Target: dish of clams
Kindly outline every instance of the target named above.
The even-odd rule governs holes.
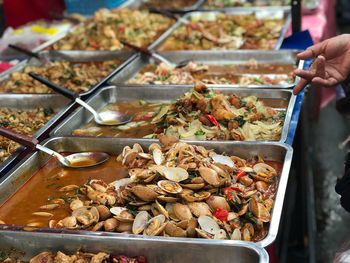
[[[199,146],[177,141],[176,137],[162,136],[160,140],[161,144],[153,143],[145,150],[138,144],[126,146],[118,156],[111,156],[110,160],[100,166],[82,170],[68,169],[58,165],[56,160],[52,159],[0,208],[0,223],[75,230],[104,231],[153,236],[243,240],[256,242],[265,238],[268,232],[272,209],[283,164],[276,161],[264,160],[259,156],[252,156],[246,159],[221,153]],[[21,209],[25,210],[23,214],[18,214]]]

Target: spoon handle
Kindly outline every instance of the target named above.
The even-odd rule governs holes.
[[[142,47],[136,46],[127,42],[123,41],[121,41],[122,44],[135,50],[147,55],[152,56],[153,51],[152,53],[152,51]]]
[[[38,59],[41,59],[39,55],[37,53],[31,52],[31,51],[20,47],[15,45],[10,44],[7,46],[17,51],[27,55],[31,57],[34,57]]]
[[[65,88],[55,83],[54,83],[47,79],[33,72],[29,72],[28,74],[33,78],[38,81],[42,83],[51,88],[58,93],[74,101],[77,98],[80,96],[73,91]]]
[[[23,134],[20,134],[11,130],[12,129],[8,129],[1,127],[0,128],[0,135],[1,135],[9,139],[17,142],[22,145],[29,147],[31,149],[35,149],[37,144],[39,143],[37,139]]]

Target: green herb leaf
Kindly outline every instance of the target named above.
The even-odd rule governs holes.
[[[196,135],[205,135],[205,132],[200,129],[201,130],[196,131],[195,134]]]
[[[245,123],[247,121],[244,120],[244,116],[240,115],[234,118],[234,120],[238,122],[239,127],[242,127]]]

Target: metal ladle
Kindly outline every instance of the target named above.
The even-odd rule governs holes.
[[[121,112],[115,111],[107,111],[98,113],[89,105],[79,98],[79,95],[73,91],[60,86],[37,74],[33,72],[27,73],[33,78],[46,85],[62,95],[76,102],[92,113],[94,117],[94,121],[100,125],[108,125],[110,126],[115,125],[119,125],[127,123],[131,121],[133,117],[127,114]]]
[[[0,127],[0,135],[1,135],[9,139],[17,142],[22,145],[29,147],[31,149],[36,149],[44,152],[52,156],[56,157],[63,166],[71,168],[85,168],[89,167],[96,166],[103,163],[109,159],[109,154],[102,152],[86,152],[71,154],[65,157],[58,153],[44,146],[40,145],[38,140],[36,138],[30,137],[26,135],[18,133],[6,128]]]

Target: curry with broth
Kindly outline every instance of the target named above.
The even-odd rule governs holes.
[[[235,94],[226,95],[216,91],[209,90],[202,84],[196,83],[195,90],[191,90],[175,101],[167,104],[148,103],[144,101],[124,102],[119,102],[108,106],[108,109],[125,112],[135,117],[133,121],[124,125],[111,127],[97,125],[94,121],[90,122],[84,129],[78,129],[73,132],[74,135],[85,136],[106,136],[140,138],[154,138],[162,134],[174,136],[181,139],[204,140],[247,140],[254,141],[258,140],[277,141],[280,139],[288,101],[281,99],[259,99],[254,96],[241,97]]]
[[[282,166],[280,162],[265,160],[256,155],[244,160],[238,156],[218,154],[201,146],[192,145],[182,142],[171,136],[164,136],[159,139],[164,146],[154,143],[146,149],[137,144],[125,146],[116,159],[114,155],[105,163],[100,166],[82,170],[64,168],[53,158],[42,168],[0,208],[0,217],[2,223],[76,230],[81,229],[96,231],[103,231],[142,234],[153,236],[198,237],[213,239],[230,239],[252,241],[260,241],[267,235]]]
[[[158,64],[149,64],[143,70],[127,83],[131,84],[194,84],[195,80],[199,80],[206,84],[236,84],[241,86],[252,85],[281,85],[293,83],[295,78],[293,71],[296,67],[292,64],[258,64],[256,60],[252,59],[245,64],[228,64],[222,65],[206,64],[194,62],[189,62],[185,67],[179,68],[168,66],[164,63]]]

